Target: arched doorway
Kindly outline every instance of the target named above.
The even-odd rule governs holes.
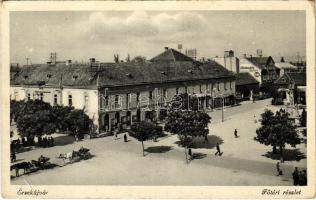
[[[109,114],[105,114],[104,117],[104,123],[103,128],[107,133],[109,131],[109,127],[110,123],[109,118]]]
[[[118,128],[118,126],[120,123],[120,114],[121,113],[117,112],[115,114],[115,127]]]
[[[126,114],[126,123],[127,125],[131,125],[131,111],[127,111]]]

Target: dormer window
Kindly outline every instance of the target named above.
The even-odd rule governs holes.
[[[167,73],[164,71],[161,72],[162,75],[166,75]]]
[[[26,75],[24,75],[23,78],[26,79],[29,77]]]
[[[53,76],[51,74],[47,74],[47,78],[51,78]]]
[[[188,74],[189,73],[193,74],[193,70],[188,70]]]
[[[73,75],[72,79],[75,80],[79,79],[78,78],[78,76],[77,75]]]

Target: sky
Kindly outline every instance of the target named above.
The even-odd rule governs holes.
[[[30,58],[32,63],[44,63],[48,61],[50,52],[57,52],[57,60],[70,60],[81,62],[86,62],[92,57],[101,62],[113,62],[114,54],[119,54],[121,60],[125,59],[129,53],[131,58],[141,55],[149,59],[162,52],[166,46],[177,49],[178,43],[183,45],[182,53],[187,49],[196,48],[198,57],[211,58],[217,56],[223,56],[225,50],[234,50],[236,56],[249,55],[256,55],[256,50],[261,48],[264,56],[296,58],[299,51],[299,56],[305,56],[306,46],[305,42],[306,32],[305,11],[299,11],[117,11],[95,12],[80,11],[48,12],[16,12],[10,13],[10,61],[15,63],[26,64],[26,58]]]

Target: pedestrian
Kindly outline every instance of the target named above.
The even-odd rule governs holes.
[[[47,139],[47,146],[50,147],[51,145],[51,140],[49,136]]]
[[[296,186],[298,185],[299,173],[298,169],[296,166],[295,169],[293,173],[292,172],[293,181],[293,185]]]
[[[192,160],[192,151],[190,147],[188,150],[189,160]]]
[[[16,162],[16,155],[14,151],[12,151],[11,156],[11,162]]]
[[[238,138],[237,131],[237,130],[236,128],[234,132],[235,138]]]
[[[278,173],[277,176],[279,176],[283,174],[282,170],[280,168],[280,164],[278,161],[276,165],[277,173]]]
[[[204,143],[208,143],[208,135],[206,133],[204,136]]]
[[[22,137],[22,144],[24,148],[26,146],[26,142],[24,137]]]
[[[42,145],[42,140],[41,136],[38,136],[38,146],[41,147]]]
[[[118,138],[118,130],[116,130],[118,129],[114,130],[114,140],[117,140]]]
[[[298,185],[303,186],[304,184],[304,175],[302,171],[299,171],[298,180]]]
[[[220,150],[219,143],[216,144],[217,153],[216,151],[215,155],[219,154],[220,157],[221,155],[221,151]]]
[[[302,182],[305,187],[307,184],[307,171],[305,170],[303,170],[303,179],[302,177],[303,181]]]
[[[124,134],[124,142],[127,142],[127,136],[128,135]]]
[[[43,147],[46,148],[47,146],[47,139],[46,135],[43,139]]]
[[[51,146],[54,146],[54,140],[52,136],[51,137]]]

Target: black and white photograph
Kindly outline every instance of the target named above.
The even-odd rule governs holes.
[[[314,73],[314,62],[308,62],[307,31],[307,10],[251,10],[169,9],[165,6],[163,9],[95,10],[62,10],[10,11],[8,24],[9,48],[8,66],[1,66],[8,69],[9,88],[5,94],[8,99],[8,133],[3,133],[8,141],[8,161],[6,165],[10,186],[22,186],[33,189],[39,186],[234,186],[266,186],[257,193],[266,198],[300,198],[302,188],[315,185],[314,166],[315,157],[308,157],[310,140],[314,119],[308,119],[310,112],[314,113],[315,90],[309,89],[308,73]],[[281,196],[272,196],[276,192],[271,188],[281,186],[291,188],[284,197],[284,191],[279,191]],[[40,189],[38,198],[45,198]],[[24,194],[22,188],[14,195]],[[314,168],[309,168],[309,160]]]

